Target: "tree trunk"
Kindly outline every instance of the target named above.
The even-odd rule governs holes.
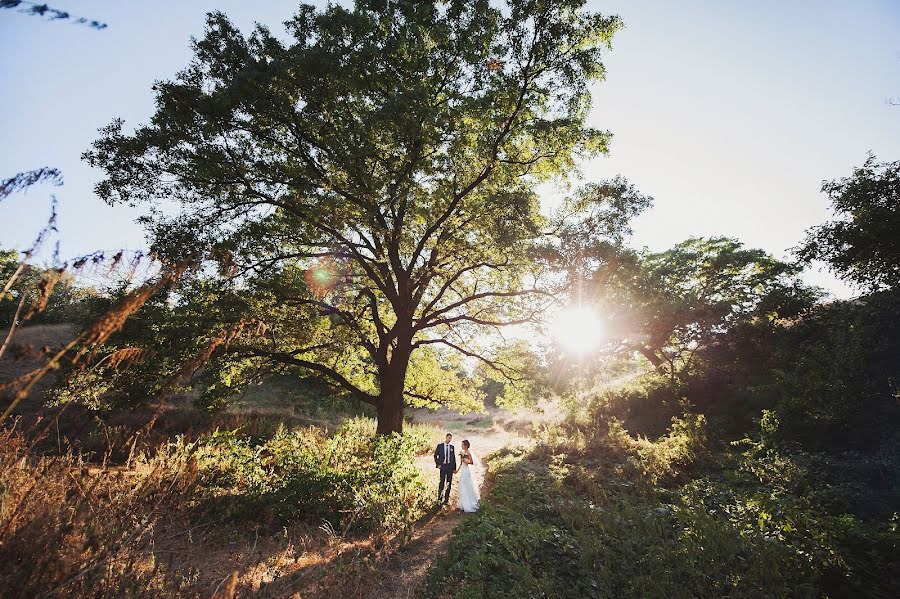
[[[637,346],[636,349],[649,360],[656,370],[662,374],[665,374],[665,366],[662,359],[657,356],[653,350],[645,346]]]
[[[404,406],[402,392],[402,388],[398,397],[389,397],[383,392],[379,398],[377,406],[377,426],[376,433],[380,435],[388,435],[394,432],[401,433],[403,428],[403,410]]]
[[[410,356],[411,348],[394,350],[389,366],[383,370],[381,378],[381,390],[376,404],[377,412],[377,434],[386,435],[394,432],[401,433],[403,428],[404,395],[405,381]]]

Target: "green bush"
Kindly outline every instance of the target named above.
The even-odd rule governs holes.
[[[707,438],[706,426],[707,422],[704,414],[686,414],[681,417],[673,417],[669,432],[654,443],[645,437],[638,439],[636,449],[643,472],[654,484],[667,477],[674,477],[681,468],[688,466],[700,458],[706,450]]]
[[[788,327],[778,350],[778,369],[773,373],[777,400],[768,432],[768,443],[786,448],[837,453],[847,450],[875,453],[900,426],[900,412],[897,401],[900,390],[900,321],[896,318],[900,310],[900,290],[872,294],[855,301],[837,302],[817,308],[812,314]]]
[[[685,406],[684,391],[679,384],[672,383],[669,379],[656,373],[648,373],[622,386],[604,389],[590,397],[585,407],[586,413],[581,415],[591,427],[602,429],[610,419],[620,419],[628,430],[654,438],[664,433],[672,418],[684,412]]]
[[[439,561],[429,574],[429,592],[433,597],[452,587],[456,597],[750,597],[891,596],[900,578],[898,518],[900,455],[896,449],[872,455],[845,452],[841,455],[786,451],[749,439],[727,445],[702,414],[688,413],[673,418],[667,432],[656,439],[633,435],[621,421],[610,416],[606,402],[593,404],[594,412],[539,432],[537,445],[528,453],[509,451],[492,459],[492,489],[481,510],[458,527],[451,541],[449,559]],[[779,426],[774,411],[763,417],[763,430]]]
[[[424,514],[429,494],[414,461],[415,456],[425,441],[421,432],[375,437],[371,420],[358,418],[347,421],[330,437],[316,427],[290,432],[281,427],[271,439],[259,442],[231,431],[216,433],[198,443],[197,456],[201,479],[208,490],[210,500],[224,501],[230,509],[266,515],[276,523],[299,519],[320,523],[324,521],[336,530],[357,529],[381,533],[387,538],[399,534],[403,540],[411,533],[412,525]]]

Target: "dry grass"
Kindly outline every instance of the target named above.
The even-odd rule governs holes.
[[[157,461],[132,470],[90,468],[78,455],[39,457],[32,453],[33,442],[12,430],[6,430],[0,438],[0,540],[0,563],[4,564],[0,578],[0,585],[10,597],[102,595],[137,596],[144,592],[167,594],[179,587],[158,576],[162,564],[151,558],[157,531],[183,511],[184,499],[196,482],[195,469],[185,460]]]
[[[75,452],[52,456],[37,454],[28,436],[9,429],[0,434],[0,588],[2,597],[198,597],[227,596],[230,588],[236,596],[291,597],[366,597],[374,585],[383,585],[383,570],[398,550],[398,542],[379,542],[377,534],[355,533],[342,537],[327,526],[298,522],[276,527],[265,515],[233,514],[204,492],[193,455],[181,445],[160,450],[153,457],[135,459],[130,467],[91,463]],[[434,514],[429,514],[412,538],[421,545]]]

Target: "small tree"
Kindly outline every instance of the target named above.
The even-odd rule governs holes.
[[[219,368],[257,371],[264,364],[288,365],[320,377],[377,409],[379,434],[402,430],[404,402],[449,401],[461,385],[425,385],[411,367],[449,378],[456,371],[442,367],[448,351],[495,364],[477,342],[483,331],[531,320],[541,309],[536,251],[546,233],[533,184],[574,169],[574,157],[606,150],[608,134],[585,125],[590,101],[588,82],[603,77],[601,55],[621,21],[584,11],[582,0],[509,0],[499,4],[486,1],[359,0],[352,10],[333,5],[322,11],[304,4],[287,24],[289,43],[260,25],[246,38],[220,12],[209,15],[206,37],[194,43],[195,59],[175,80],[156,84],[157,111],[150,123],[127,135],[120,120],[109,126],[85,158],[108,175],[96,190],[108,203],[147,203],[155,208],[145,219],[155,253],[176,260],[204,255],[219,264],[218,275],[204,269],[204,302],[211,302],[206,337],[217,340],[225,330],[241,330],[220,353]],[[177,203],[184,210],[167,218],[160,208]]]
[[[822,260],[841,277],[859,286],[872,290],[900,287],[900,161],[892,163],[879,163],[871,155],[862,167],[856,168],[850,177],[823,183],[822,191],[828,195],[837,219],[808,230],[805,242],[798,249],[798,256],[804,261]]]

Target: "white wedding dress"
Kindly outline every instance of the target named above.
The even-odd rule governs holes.
[[[480,499],[478,473],[479,475],[478,461],[470,451],[473,462],[472,466],[463,461],[460,467],[460,475],[458,485],[458,508],[466,512],[474,512],[478,510]]]

